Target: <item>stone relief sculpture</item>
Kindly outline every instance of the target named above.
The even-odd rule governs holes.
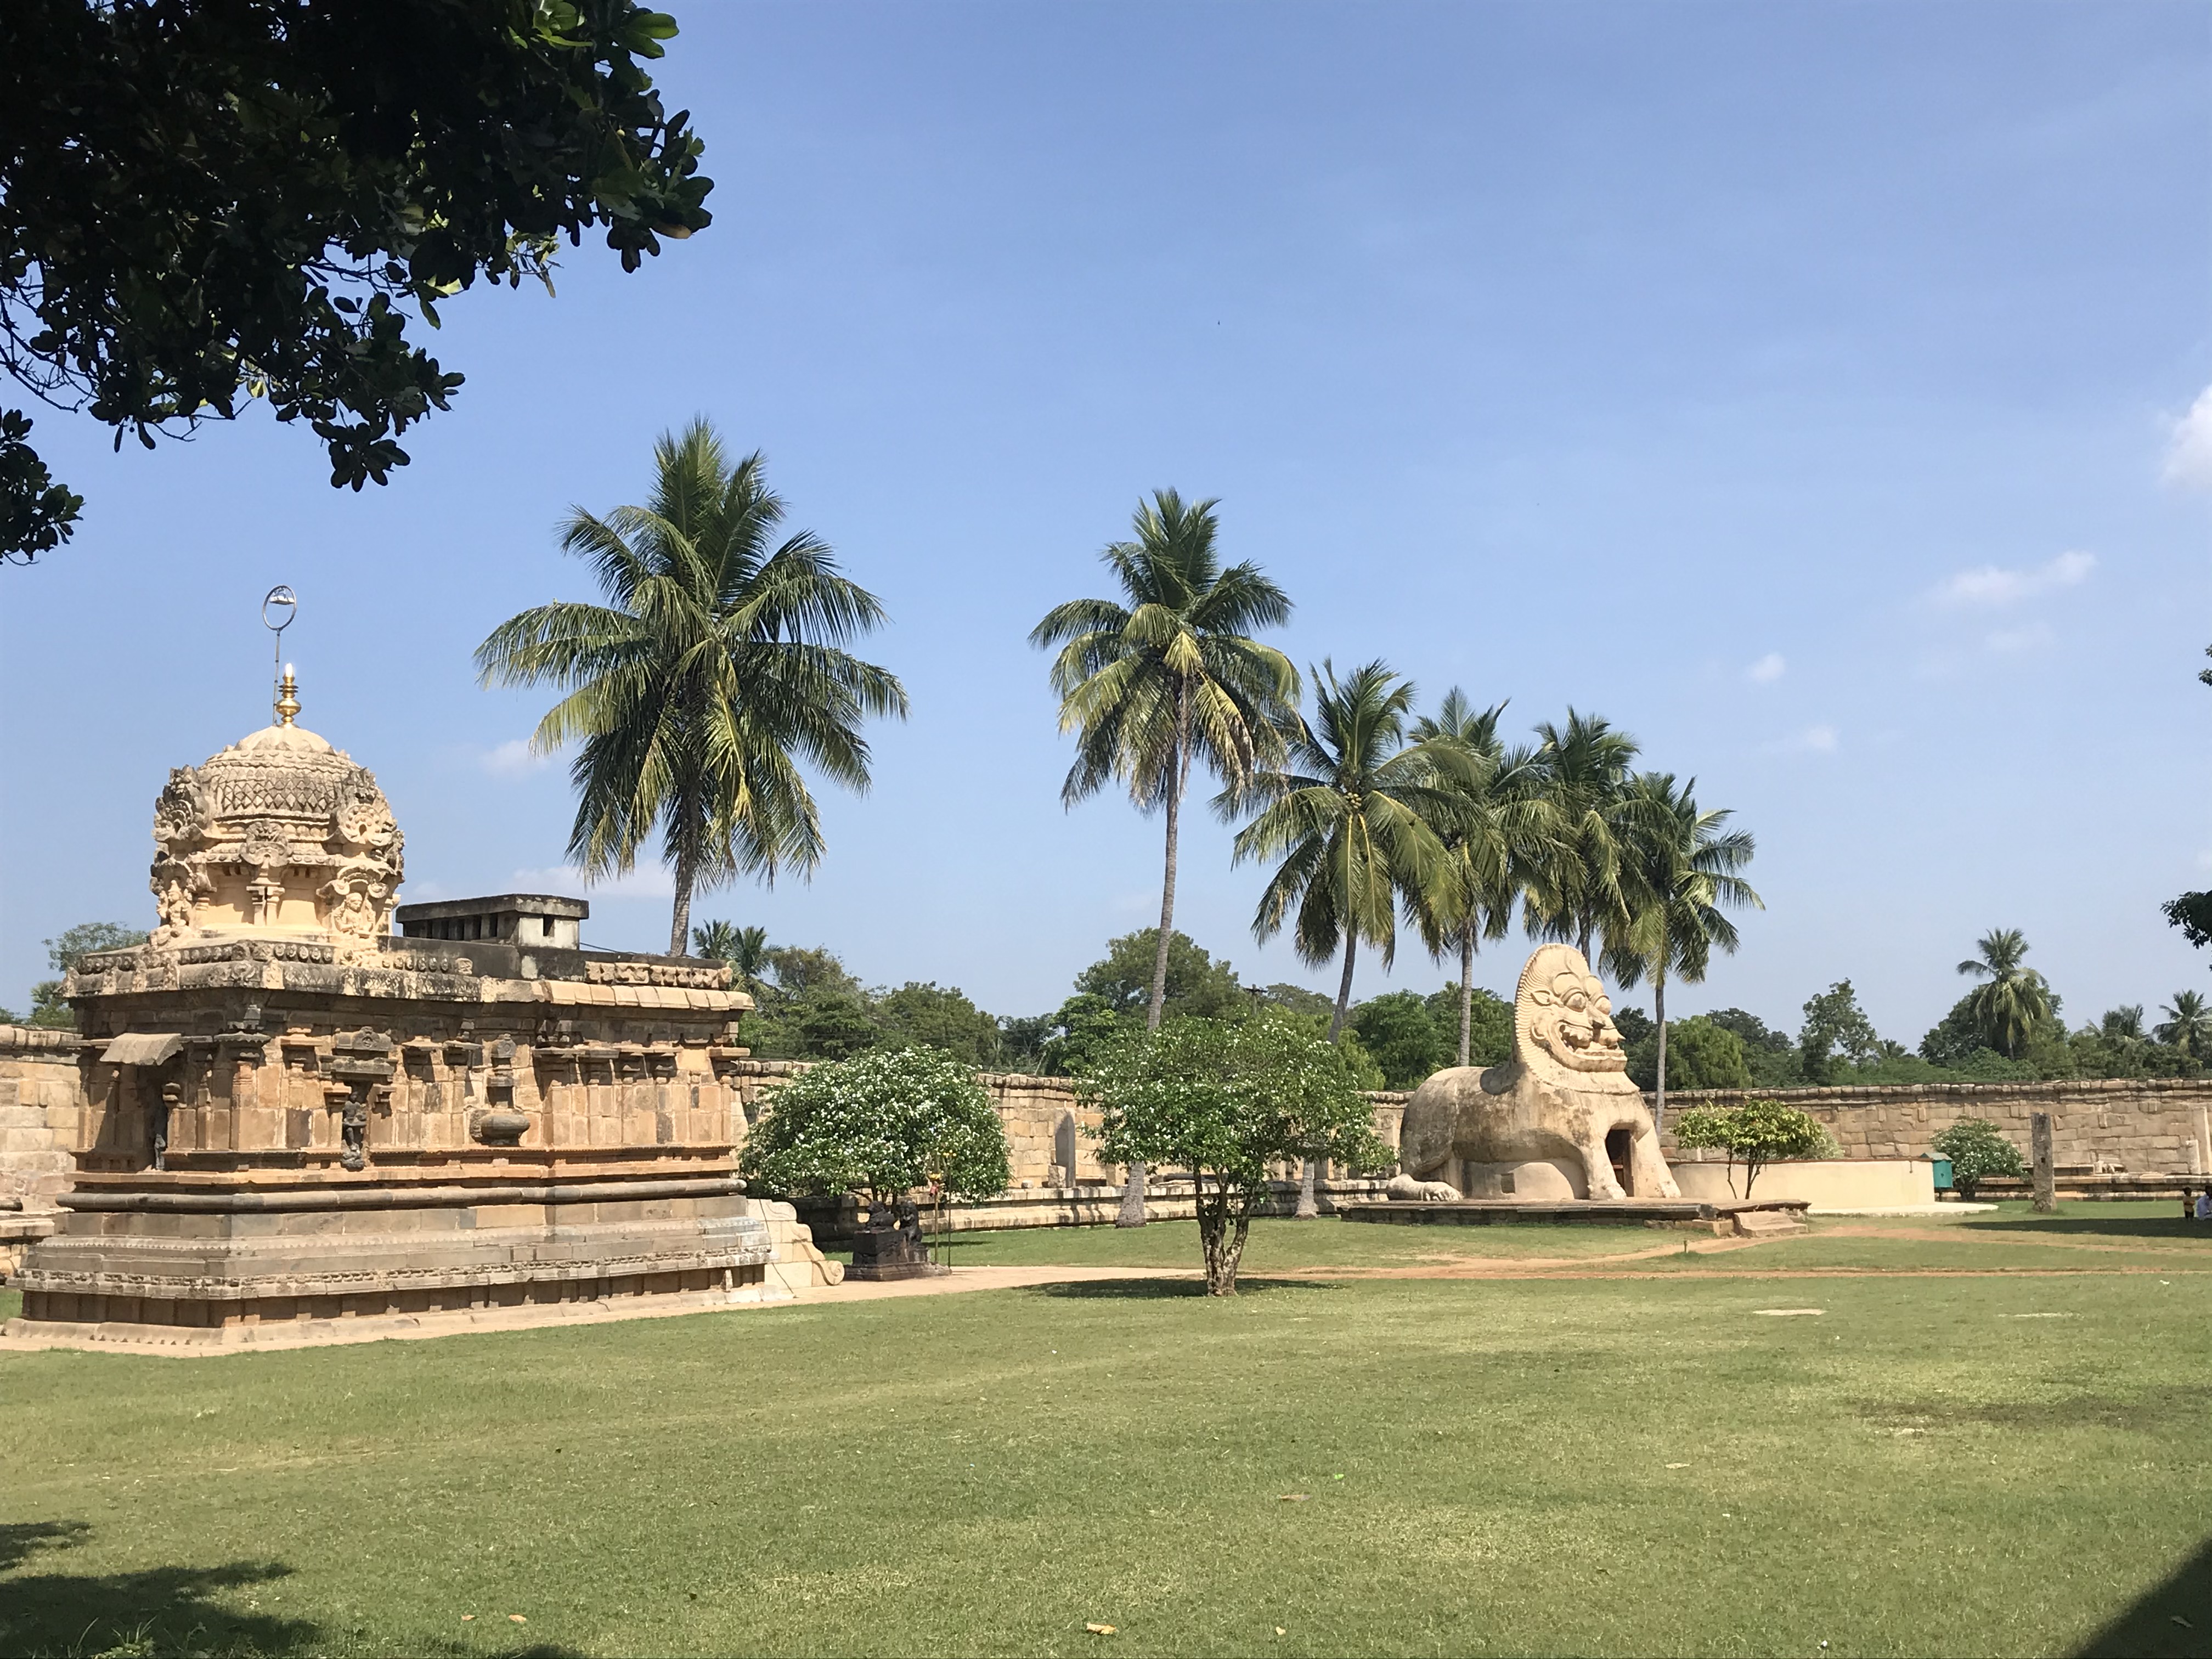
[[[1555,943],[1534,951],[1520,975],[1514,1006],[1514,1058],[1498,1067],[1450,1067],[1427,1079],[1407,1102],[1401,1133],[1401,1176],[1389,1186],[1392,1197],[1435,1196],[1416,1189],[1462,1178],[1476,1197],[1679,1198],[1642,1092],[1626,1076],[1625,1053],[1604,988],[1578,951]]]
[[[404,876],[404,838],[373,775],[317,734],[295,726],[280,705],[280,722],[253,733],[198,766],[173,769],[155,806],[153,830],[157,850],[149,877],[161,923],[151,942],[174,945],[198,929],[247,927],[327,932],[341,950],[364,949],[391,929],[390,915]]]

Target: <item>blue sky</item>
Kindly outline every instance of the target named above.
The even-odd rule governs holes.
[[[1096,555],[1154,485],[1219,497],[1226,552],[1262,562],[1299,605],[1279,641],[1301,663],[1385,659],[1422,688],[1510,701],[1508,726],[1597,709],[1759,838],[1743,948],[1673,1006],[1742,1006],[1794,1030],[1805,998],[1849,975],[1883,1034],[1912,1043],[1964,988],[1952,967],[1989,927],[2023,927],[2075,1020],[2205,981],[2156,904],[2212,879],[2203,666],[2212,485],[2211,9],[2191,5],[688,5],[659,81],[707,137],[716,225],[628,277],[603,248],[568,252],[556,295],[479,290],[451,304],[434,348],[469,383],[388,489],[332,492],[311,434],[254,417],[149,454],[66,416],[41,416],[36,441],[89,505],[71,546],[0,581],[9,738],[0,813],[0,1001],[21,1008],[52,933],[94,916],[150,926],[149,822],[167,767],[198,762],[268,718],[264,589],[294,584],[306,723],[376,770],[408,834],[409,898],[559,885],[571,803],[563,771],[518,756],[544,697],[477,689],[469,653],[508,613],[588,586],[553,543],[564,509],[639,499],[654,434],[700,412],[769,458],[771,480],[893,614],[869,652],[906,679],[915,717],[877,730],[873,793],[823,799],[831,852],[814,882],[708,895],[698,910],[837,950],[868,981],[956,983],[997,1013],[1049,1010],[1103,941],[1156,914],[1159,826],[1111,798],[1062,811],[1066,750],[1029,628],[1054,602],[1102,589]],[[1227,830],[1201,817],[1187,839],[1179,922],[1249,979],[1334,982],[1249,933],[1262,873],[1230,866]],[[665,940],[665,878],[590,894],[589,939],[617,947]],[[1444,976],[1410,941],[1388,983],[1432,989]],[[1485,955],[1480,981],[1509,990],[1522,948]]]

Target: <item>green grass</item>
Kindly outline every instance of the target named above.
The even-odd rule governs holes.
[[[2110,1620],[2109,1651],[2212,1654],[2212,1274],[1820,1279],[1301,1280],[1281,1270],[1226,1304],[1158,1279],[900,1299],[183,1362],[64,1352],[0,1355],[0,1653],[299,1654],[1136,1653],[2017,1654],[2084,1651]],[[2145,1243],[2102,1206],[2100,1231],[2071,1216],[1928,1251],[2059,1253],[2054,1238]],[[1401,1248],[1395,1230],[1321,1223],[1268,1249]],[[1826,1233],[1698,1259],[1730,1271],[1850,1240]],[[2166,1242],[2212,1262],[2212,1230]]]
[[[1512,1224],[1480,1226],[1419,1226],[1347,1222],[1327,1217],[1312,1222],[1262,1218],[1253,1223],[1242,1264],[1246,1272],[1269,1273],[1313,1267],[1407,1267],[1481,1258],[1554,1257],[1580,1259],[1668,1248],[1678,1236],[1644,1227]],[[1108,1226],[1020,1229],[956,1234],[951,1247],[955,1266],[1075,1265],[1197,1269],[1200,1257],[1195,1222],[1174,1220],[1128,1230]]]

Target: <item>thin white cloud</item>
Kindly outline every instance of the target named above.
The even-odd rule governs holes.
[[[516,870],[513,874],[514,890],[574,896],[586,894],[615,898],[669,898],[674,895],[672,873],[658,863],[636,866],[625,875],[594,882],[574,866]]]
[[[1934,597],[1939,604],[1958,607],[2003,608],[2053,591],[2076,586],[2087,579],[2096,565],[2095,556],[2086,551],[2069,550],[2039,566],[2017,570],[1988,564],[1956,574],[1935,589]]]
[[[1763,746],[1767,752],[1780,754],[1832,754],[1838,750],[1839,740],[1837,729],[1832,726],[1822,724],[1808,726],[1786,738],[1770,742]]]
[[[512,779],[524,777],[541,770],[552,763],[553,757],[534,753],[527,739],[518,738],[508,740],[481,753],[478,758],[481,769],[495,777]]]
[[[1745,678],[1754,684],[1770,684],[1782,678],[1786,669],[1786,660],[1781,653],[1770,652],[1749,665],[1745,672]]]
[[[2183,489],[2212,489],[2212,386],[2201,392],[2186,413],[2173,422],[2162,470],[2165,483]]]
[[[2055,637],[2055,633],[2050,623],[2039,621],[2015,629],[1995,630],[1985,635],[1984,644],[1990,651],[2001,653],[2020,652],[2036,648],[2051,642]]]

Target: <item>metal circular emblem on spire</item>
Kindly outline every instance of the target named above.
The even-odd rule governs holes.
[[[296,595],[289,586],[281,584],[270,589],[263,601],[261,613],[264,626],[280,635],[294,619],[298,605]]]

